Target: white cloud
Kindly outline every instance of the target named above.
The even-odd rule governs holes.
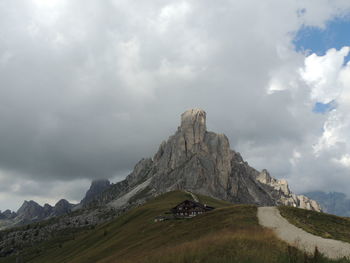
[[[327,119],[324,124],[323,131],[322,135],[316,145],[314,145],[314,152],[317,156],[318,155],[323,151],[335,146],[339,143],[344,142],[346,142],[346,138],[343,137],[340,132],[344,127],[344,121],[341,115],[338,110],[334,109],[328,114]]]
[[[342,92],[343,86],[339,78],[342,73],[343,69],[344,58],[349,54],[350,48],[348,47],[344,47],[340,50],[332,49],[328,50],[324,56],[319,56],[315,54],[312,54],[305,59],[305,66],[300,71],[301,76],[307,83],[311,89],[311,99],[318,102],[327,103],[338,99]]]
[[[348,47],[344,47],[339,50],[331,49],[323,56],[319,56],[312,54],[305,59],[305,68],[300,71],[303,78],[311,89],[311,100],[327,103],[331,101],[335,101],[337,108],[331,111],[326,115],[326,119],[324,123],[323,131],[322,135],[317,143],[314,147],[314,152],[318,155],[332,147],[338,147],[339,144],[342,144],[345,151],[350,151],[350,137],[347,132],[350,127],[350,109],[349,105],[350,81],[350,64],[344,65],[344,59],[349,54],[350,48]]]
[[[346,154],[342,155],[340,159],[333,159],[333,161],[336,161],[334,162],[339,163],[344,166],[348,168],[350,168],[350,154]]]
[[[188,15],[189,15],[191,9],[190,4],[186,1],[179,1],[181,2],[173,3],[169,4],[161,8],[158,18],[157,24],[156,22],[155,25],[159,30],[162,33],[166,31],[172,23],[183,23],[184,18]]]
[[[291,171],[291,180],[293,184],[298,185],[297,188],[302,191],[324,189],[331,191],[337,190],[345,192],[349,194],[347,186],[350,182],[349,172],[350,172],[349,158],[350,154],[350,115],[349,99],[350,85],[350,76],[349,63],[344,66],[344,59],[349,53],[349,47],[344,47],[339,50],[331,49],[323,56],[319,56],[312,54],[305,58],[304,67],[299,71],[307,86],[305,89],[311,91],[309,94],[310,106],[319,101],[326,103],[330,101],[335,101],[336,108],[321,115],[319,113],[321,119],[322,129],[309,138],[304,145],[301,145],[299,150],[303,156]]]

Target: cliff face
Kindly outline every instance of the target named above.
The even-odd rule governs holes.
[[[97,195],[101,194],[104,190],[108,189],[111,185],[109,180],[105,179],[98,179],[100,180],[96,180],[92,181],[90,188],[87,191],[84,198],[80,202],[82,206],[86,205],[87,204],[93,200]]]
[[[199,109],[191,109],[181,115],[181,123],[174,135],[170,136],[167,141],[162,142],[157,152],[152,159],[143,159],[136,165],[134,170],[125,180],[114,185],[109,190],[104,192],[104,196],[99,196],[96,203],[109,202],[115,207],[120,207],[128,203],[136,195],[144,197],[155,195],[177,189],[181,189],[214,197],[236,203],[244,203],[260,205],[287,205],[320,211],[320,205],[304,196],[299,196],[290,192],[287,181],[273,179],[266,170],[260,172],[251,167],[244,161],[239,153],[231,150],[228,139],[225,135],[206,131],[206,113]]]
[[[297,195],[291,192],[289,188],[287,180],[279,180],[271,177],[267,170],[264,170],[255,178],[260,182],[273,188],[273,191],[276,195],[277,205],[283,205],[297,207],[310,210],[321,211],[321,207],[318,202],[307,197],[303,195]]]
[[[43,218],[46,216],[45,213],[44,208],[34,201],[30,200],[31,201],[24,201],[24,202],[17,212],[17,217],[21,219],[22,220],[34,220],[38,219]]]
[[[168,141],[162,143],[153,160],[156,172],[152,177],[151,186],[161,192],[165,192],[177,189],[184,189],[195,192],[238,203],[251,203],[273,205],[274,201],[269,195],[260,189],[259,185],[255,182],[254,177],[256,171],[252,169],[244,162],[239,154],[230,149],[229,142],[226,136],[222,134],[218,134],[206,131],[206,113],[198,109],[193,109],[182,114],[181,119],[181,125],[175,134],[168,139]]]

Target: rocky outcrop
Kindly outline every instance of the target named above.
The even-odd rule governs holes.
[[[128,205],[129,198],[133,198],[133,194],[136,194],[143,190],[142,195],[139,195],[136,201],[141,204],[146,198],[154,195],[154,193],[150,188],[149,191],[144,191],[144,190],[148,185],[150,181],[149,179],[154,173],[154,167],[152,159],[148,158],[139,161],[135,166],[132,173],[127,176],[126,179],[114,184],[111,184],[111,186],[98,195],[91,201],[84,206],[89,208],[101,206],[108,204],[112,207],[116,208],[116,207],[120,208]],[[131,191],[132,195],[129,195]]]
[[[45,216],[47,216],[51,215],[53,211],[53,207],[50,205],[46,203],[43,207]]]
[[[67,214],[71,212],[73,207],[73,204],[69,203],[67,200],[63,199],[62,199],[58,201],[53,208],[51,214],[50,212],[50,217],[59,216]]]
[[[63,199],[59,200],[54,207],[46,203],[43,207],[34,201],[30,200],[31,201],[24,201],[23,205],[18,209],[17,213],[7,210],[0,214],[0,229],[7,228],[15,226],[18,226],[51,218],[53,217],[65,215],[71,212],[74,205],[69,203],[67,200]]]
[[[7,220],[15,218],[17,215],[16,213],[8,209],[3,212],[0,211],[0,219],[6,219],[4,220],[8,219]]]
[[[4,231],[0,231],[0,259],[8,256],[21,254],[24,249],[32,249],[38,244],[59,236],[64,235],[66,241],[73,238],[72,235],[77,233],[84,229],[93,228],[97,225],[100,225],[107,222],[120,215],[124,211],[112,211],[108,209],[99,208],[94,210],[82,209],[74,213],[71,213],[58,217],[54,220],[47,221],[42,224],[29,224],[24,227],[17,227]],[[9,259],[8,262],[14,262],[13,260]],[[64,202],[58,202],[59,205]],[[25,262],[21,260],[18,262]]]
[[[181,123],[174,135],[170,136],[168,140],[162,142],[157,152],[152,159],[143,159],[135,166],[134,170],[125,180],[113,185],[101,195],[97,196],[94,201],[97,204],[109,203],[126,205],[136,200],[135,196],[144,198],[170,191],[180,189],[202,194],[236,203],[244,203],[268,206],[277,205],[287,205],[320,211],[320,207],[316,202],[305,197],[296,195],[291,192],[286,181],[272,178],[266,170],[260,172],[248,165],[238,152],[231,150],[228,139],[225,135],[207,131],[206,126],[206,113],[200,109],[191,109],[181,114]]]
[[[44,208],[34,201],[30,200],[31,201],[24,201],[24,202],[17,212],[17,218],[22,221],[27,221],[38,220],[46,217],[45,211]]]
[[[307,197],[303,195],[297,195],[291,192],[288,185],[288,183],[285,179],[279,180],[274,178],[270,176],[269,172],[265,169],[257,176],[257,180],[262,183],[270,186],[278,193],[277,196],[279,204],[289,206],[297,207],[305,209],[317,211],[321,211],[321,207],[318,202]]]
[[[111,185],[110,181],[106,179],[100,179],[92,181],[90,188],[87,191],[84,198],[83,198],[80,203],[83,207],[84,206],[91,202],[97,195],[101,194],[104,190],[108,189]]]

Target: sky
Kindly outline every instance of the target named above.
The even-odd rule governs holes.
[[[217,2],[206,0],[179,1],[87,0],[5,0],[0,2],[0,210],[10,209],[17,210],[24,200],[35,200],[41,204],[48,203],[53,204],[63,197],[75,203],[81,200],[92,179],[107,178],[114,182],[122,180],[141,158],[153,156],[161,142],[176,131],[181,113],[190,108],[198,107],[207,111],[207,129],[228,135],[232,148],[240,153],[249,164],[259,170],[267,168],[274,177],[287,179],[293,191],[299,193],[316,190],[343,192],[350,196],[350,69],[349,56],[350,2],[346,0],[271,0],[223,1]]]

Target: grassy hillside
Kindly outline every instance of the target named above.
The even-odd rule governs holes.
[[[334,262],[317,257],[316,259],[306,257],[300,252],[277,239],[271,231],[260,227],[256,216],[257,208],[251,205],[235,205],[222,201],[199,195],[200,201],[216,208],[212,211],[191,219],[173,220],[154,223],[154,217],[162,214],[183,200],[192,198],[187,194],[179,191],[174,191],[160,196],[144,205],[132,210],[109,223],[76,236],[74,240],[46,242],[23,255],[23,262],[32,262],[41,263],[70,262],[75,263],[104,262],[133,263],[137,262],[148,263],[221,263],[236,262],[255,263],[320,262]],[[12,258],[0,262],[14,262]]]
[[[310,233],[326,238],[341,240],[350,243],[350,218],[341,217],[324,213],[320,213],[313,211],[290,207],[278,207],[281,213],[288,221]]]

